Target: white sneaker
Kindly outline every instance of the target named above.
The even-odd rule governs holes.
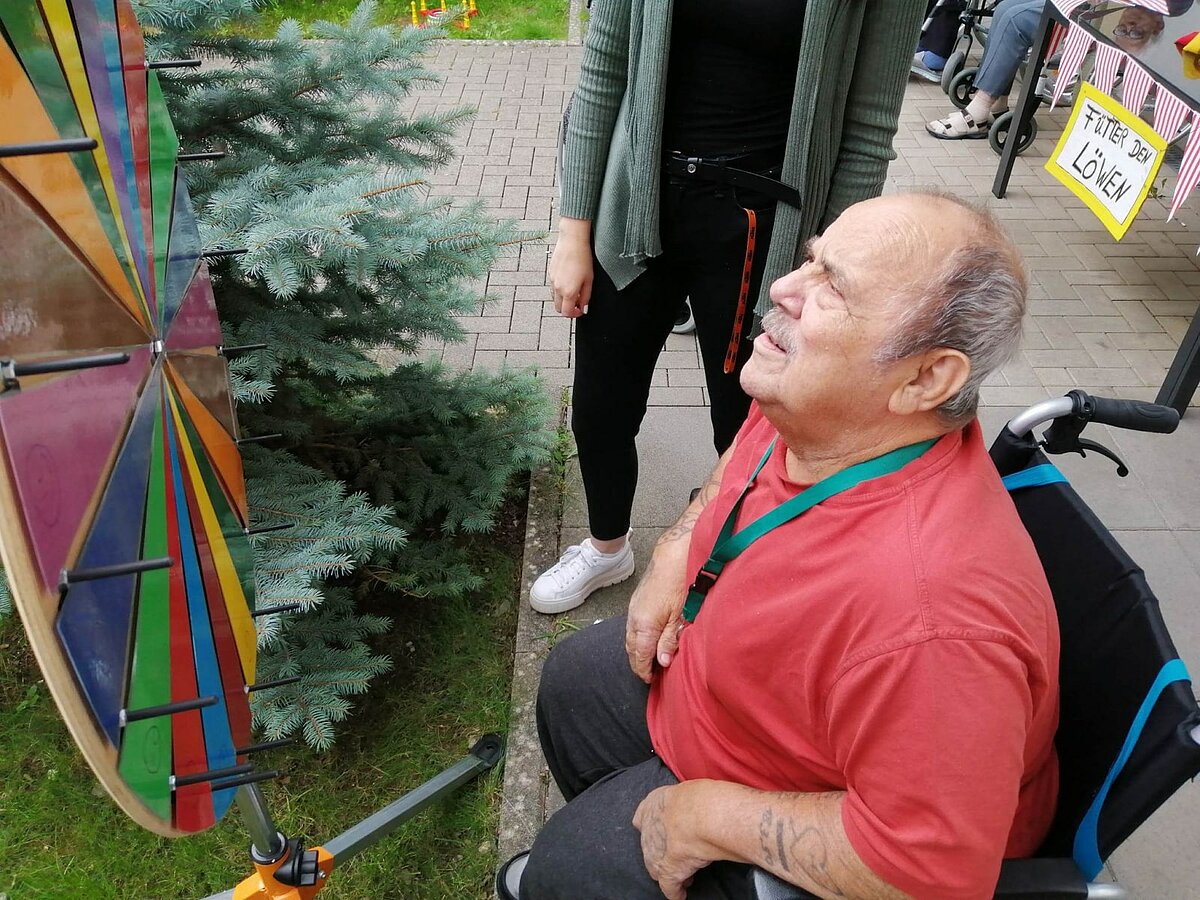
[[[544,614],[559,614],[578,607],[592,593],[600,588],[620,582],[632,575],[635,569],[635,561],[629,538],[618,552],[610,554],[600,553],[588,539],[567,549],[557,563],[537,578],[530,591],[530,604],[533,609]]]

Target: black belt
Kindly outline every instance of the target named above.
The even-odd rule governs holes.
[[[777,179],[731,165],[742,162],[744,158],[734,158],[729,160],[691,157],[675,152],[665,154],[664,169],[668,175],[721,183],[758,192],[799,209],[801,205],[799,191]]]

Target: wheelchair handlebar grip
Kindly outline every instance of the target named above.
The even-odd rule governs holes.
[[[1179,413],[1173,408],[1143,401],[1090,397],[1089,399],[1094,411],[1090,421],[1138,431],[1169,434],[1175,432],[1180,419]]]

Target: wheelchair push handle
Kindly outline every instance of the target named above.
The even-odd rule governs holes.
[[[1172,408],[1142,401],[1094,397],[1077,388],[1064,396],[1047,400],[1030,407],[1008,422],[1007,430],[1018,437],[1031,433],[1034,428],[1049,422],[1054,422],[1053,428],[1061,433],[1067,429],[1078,435],[1089,423],[1094,422],[1132,430],[1161,433],[1171,433],[1178,427],[1179,413]]]
[[[1084,457],[1090,450],[1116,463],[1118,476],[1123,477],[1128,474],[1128,468],[1116,453],[1104,446],[1081,436],[1085,428],[1093,422],[1131,430],[1160,433],[1172,433],[1178,425],[1179,415],[1174,409],[1140,401],[1093,397],[1082,390],[1073,390],[1064,396],[1045,401],[1027,409],[1008,423],[1007,430],[1014,438],[1024,438],[1036,427],[1047,422],[1052,423],[1037,444],[1047,454],[1077,453]]]
[[[1143,401],[1114,399],[1099,397],[1092,397],[1081,391],[1072,391],[1070,395],[1078,395],[1076,399],[1084,405],[1091,404],[1092,410],[1089,417],[1090,421],[1126,429],[1147,432],[1169,434],[1175,432],[1180,420],[1180,414],[1173,408]],[[1080,409],[1080,414],[1086,414],[1086,409]]]

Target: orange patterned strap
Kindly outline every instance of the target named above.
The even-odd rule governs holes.
[[[737,306],[733,327],[723,366],[724,374],[732,374],[735,368],[747,310],[757,235],[757,216],[754,210],[744,209],[748,219],[748,229],[745,255]]]

